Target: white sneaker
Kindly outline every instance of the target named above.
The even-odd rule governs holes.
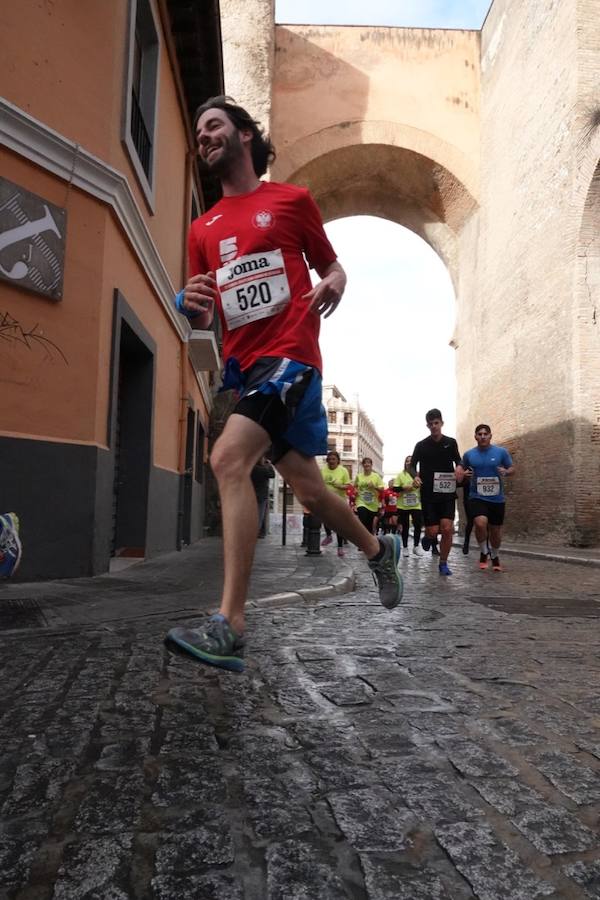
[[[419,545],[418,545],[413,548],[413,554],[418,557],[422,557],[424,556],[424,552],[423,551]]]

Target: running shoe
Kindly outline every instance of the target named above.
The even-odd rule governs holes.
[[[433,544],[432,543],[431,549],[432,555],[435,556],[440,556],[438,547],[437,542]]]
[[[449,568],[447,562],[444,562],[439,564],[438,568],[439,570],[439,574],[443,576],[451,576],[452,572]]]
[[[232,671],[240,672],[244,671],[243,651],[244,639],[233,630],[224,616],[220,614],[216,614],[209,617],[203,625],[196,628],[192,628],[185,626],[178,626],[171,629],[165,639],[165,644],[169,650],[190,655],[204,663]]]
[[[495,556],[497,557],[492,558],[492,568],[494,572],[502,572],[502,567],[500,561],[499,556]]]
[[[333,539],[331,535],[327,535],[323,540],[320,545],[324,547],[331,544]]]
[[[414,546],[412,551],[413,555],[414,555],[418,557],[423,557],[424,553],[420,546],[418,544]]]
[[[401,602],[403,591],[403,580],[398,570],[398,566],[401,556],[401,542],[397,535],[387,535],[379,539],[384,555],[377,561],[371,560],[368,564],[378,588],[380,601],[385,608],[393,609]]]
[[[5,578],[11,577],[17,570],[21,560],[22,552],[22,545],[19,536],[19,517],[14,513],[10,512],[0,516],[0,577]]]
[[[468,555],[469,551],[469,541],[465,540],[462,547],[462,552],[464,555]]]
[[[342,547],[339,547],[337,550],[337,556],[341,558],[345,557],[345,552]]]
[[[421,545],[424,551],[429,551],[431,547],[431,542],[429,538],[425,537],[424,536],[421,540]]]
[[[479,568],[483,571],[487,569],[488,563],[488,557],[487,553],[480,553],[479,566]]]

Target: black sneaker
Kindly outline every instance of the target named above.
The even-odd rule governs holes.
[[[165,644],[169,650],[190,655],[204,663],[229,670],[239,672],[244,671],[243,651],[244,641],[242,636],[237,634],[231,627],[227,619],[222,614],[216,614],[209,617],[204,625],[197,628],[191,628],[187,626],[179,626],[171,629],[165,639]]]
[[[431,549],[432,555],[435,556],[440,556],[438,547],[437,542],[433,544],[432,543]]]
[[[469,541],[468,539],[464,541],[462,548],[462,552],[464,555],[468,555],[469,551]]]
[[[425,537],[424,536],[421,540],[421,545],[423,549],[423,550],[427,552],[431,547],[431,542],[429,538]]]

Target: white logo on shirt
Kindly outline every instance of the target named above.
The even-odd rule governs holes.
[[[231,237],[220,241],[219,246],[220,256],[222,263],[230,261],[236,257],[238,252],[237,243],[237,237]]]
[[[255,214],[252,220],[254,227],[263,230],[271,227],[274,222],[274,216],[269,210],[262,210]]]
[[[214,216],[211,219],[205,223],[206,228],[207,227],[211,225],[220,218],[222,217],[222,214],[218,214]]]

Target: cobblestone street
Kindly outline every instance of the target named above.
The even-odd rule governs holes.
[[[115,581],[92,579],[85,601],[77,605],[77,585],[11,585],[0,600],[38,597],[46,621],[0,631],[2,716],[0,895],[4,900],[147,900],[421,900],[522,900],[600,897],[600,652],[600,569],[506,555],[503,575],[478,572],[476,551],[464,558],[455,547],[451,559],[454,577],[442,580],[433,561],[410,556],[400,563],[406,580],[405,602],[391,614],[381,607],[360,555],[353,551],[345,559],[358,575],[356,592],[257,603],[249,609],[245,675],[222,673],[166,653],[161,641],[168,624],[189,619],[194,587],[174,577],[156,586],[159,563],[137,566]],[[312,560],[271,540],[259,543],[256,568],[288,592],[335,579],[350,568],[331,569],[334,553]],[[214,603],[219,574],[216,556],[202,604]],[[194,549],[171,571],[185,572]],[[69,595],[68,617],[58,599]],[[139,606],[145,590],[154,605]],[[266,585],[257,578],[254,596]]]

